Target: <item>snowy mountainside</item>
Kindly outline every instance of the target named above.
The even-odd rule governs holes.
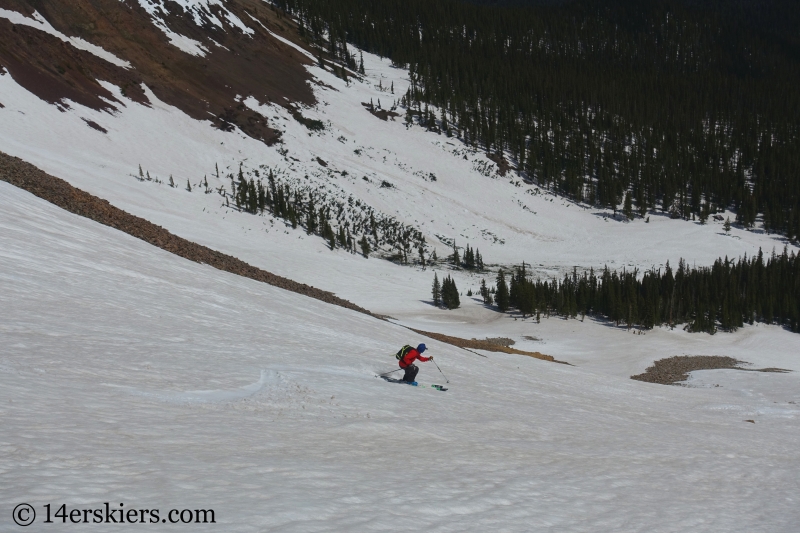
[[[238,105],[260,115],[278,134],[279,144],[268,146],[242,132],[213,130],[207,122],[193,119],[142,85],[147,105],[129,100],[112,83],[101,81],[104,90],[126,105],[111,113],[77,106],[62,113],[21,88],[12,75],[1,76],[4,130],[0,147],[130,212],[141,215],[185,237],[232,254],[264,268],[319,286],[321,280],[318,262],[341,273],[334,291],[362,305],[381,305],[381,298],[364,294],[365,278],[396,280],[381,290],[404,292],[412,308],[427,297],[431,274],[363,259],[343,251],[325,252],[326,244],[269,216],[254,216],[226,208],[226,199],[217,193],[202,194],[206,186],[229,195],[241,167],[245,177],[265,180],[269,169],[294,187],[326,195],[338,218],[333,221],[335,232],[347,220],[356,238],[366,232],[363,222],[369,213],[396,223],[396,228],[424,237],[428,257],[434,248],[441,259],[450,253],[451,242],[478,249],[488,264],[510,266],[525,262],[542,276],[562,275],[574,268],[652,268],[683,257],[691,264],[707,265],[720,256],[735,257],[784,246],[783,241],[769,235],[735,229],[727,236],[718,220],[704,226],[653,213],[646,221],[621,222],[602,210],[572,204],[529,184],[512,173],[501,176],[494,161],[454,139],[405,125],[400,118],[383,121],[363,105],[368,103],[388,109],[408,87],[408,73],[371,54],[363,54],[367,74],[362,82],[351,76],[349,82],[318,66],[307,66],[314,90],[314,105],[277,105],[248,94],[236,94]],[[324,131],[309,130],[296,116],[323,122]],[[183,6],[190,14],[206,13],[208,5],[201,2]],[[461,288],[477,287],[478,279],[458,273]],[[137,182],[139,165],[154,181]],[[417,245],[410,246],[407,254],[412,261],[417,259]],[[236,19],[257,28],[255,21],[244,15]],[[386,256],[399,252],[388,244],[382,251]],[[100,126],[106,133],[87,127],[85,120]],[[171,176],[176,188],[166,187]]]
[[[579,368],[498,353],[485,358],[432,340],[427,343],[450,381],[448,392],[384,383],[373,374],[391,367],[392,352],[409,338],[407,329],[181,259],[114,230],[63,211],[5,183],[0,183],[0,412],[2,419],[0,504],[4,526],[13,507],[23,501],[35,505],[41,517],[44,503],[66,504],[68,509],[93,509],[112,499],[130,509],[214,509],[216,525],[192,525],[197,531],[437,531],[494,530],[517,531],[791,531],[799,518],[791,488],[798,474],[795,376],[778,374],[770,400],[723,389],[666,387],[615,379]],[[431,364],[422,364],[421,382],[441,383],[441,376]],[[99,531],[116,530],[120,525],[92,524]]]
[[[575,268],[648,268],[685,258],[691,265],[784,247],[784,240],[758,231],[724,230],[721,219],[703,225],[651,213],[649,220],[618,221],[607,211],[572,204],[498,169],[497,162],[453,139],[404,122],[402,108],[391,109],[409,83],[407,72],[364,52],[365,76],[322,68],[291,22],[259,0],[105,0],[52,3],[0,0],[0,149],[178,235],[277,274],[324,289],[389,318],[386,322],[182,259],[127,235],[66,212],[0,180],[0,459],[0,530],[19,502],[61,504],[84,510],[118,498],[128,508],[214,508],[218,524],[196,529],[236,531],[712,531],[789,533],[800,518],[796,500],[800,336],[777,326],[748,325],[734,333],[696,334],[676,328],[628,329],[603,321],[504,315],[465,295],[454,312],[430,306],[432,274],[454,276],[462,292],[523,261],[541,276],[561,276]],[[312,196],[336,231],[347,229],[355,240],[369,233],[372,217],[380,225],[381,248],[366,259],[267,212],[253,215],[235,207],[232,192],[241,176]],[[681,354],[723,355],[790,373],[762,373],[728,369],[696,371],[678,388],[629,380],[659,359]],[[431,363],[421,363],[421,384],[446,384],[448,392],[382,382],[374,374],[397,368],[393,354],[401,345],[425,341],[450,383]],[[503,337],[516,341],[514,347],[553,355],[572,367],[504,353],[461,350],[414,333],[409,328],[470,338]],[[478,276],[443,263],[454,243],[480,250],[490,270]],[[435,250],[441,262],[421,267],[414,241],[422,239],[427,260]],[[398,262],[397,234],[410,240],[407,266]]]
[[[608,361],[616,357],[614,348],[580,344],[554,319],[537,324],[509,319],[484,308],[476,298],[463,297],[463,308],[449,313],[429,305],[432,270],[454,276],[461,291],[476,290],[483,276],[491,284],[496,269],[526,263],[540,276],[559,276],[578,268],[652,268],[684,258],[692,265],[706,266],[719,257],[733,257],[782,247],[784,242],[775,236],[734,228],[726,235],[719,220],[702,225],[654,213],[627,223],[613,218],[612,213],[569,203],[521,180],[512,173],[501,176],[494,161],[455,140],[383,114],[408,87],[408,73],[375,56],[352,49],[353,55],[363,56],[366,75],[361,79],[351,74],[348,80],[316,65],[302,67],[314,92],[311,102],[284,99],[282,105],[245,91],[231,96],[238,113],[255,113],[280,139],[271,145],[237,128],[219,127],[216,119],[198,120],[172,100],[166,101],[143,82],[138,100],[111,81],[99,79],[99,85],[115,103],[115,109],[96,108],[65,100],[56,107],[24,87],[10,68],[0,79],[0,150],[20,157],[125,210],[160,225],[178,235],[229,254],[261,268],[330,291],[376,313],[388,315],[425,331],[450,332],[468,338],[505,334],[534,350],[566,350],[575,361],[586,361],[586,349],[598,356],[590,360]],[[411,267],[376,258],[398,254],[390,242],[368,260],[339,248],[332,251],[324,240],[269,214],[254,215],[232,208],[231,192],[241,170],[243,176],[264,182],[271,171],[277,182],[314,195],[319,206],[328,206],[335,232],[345,224],[355,240],[366,233],[370,214],[394,231],[424,238],[427,259],[434,250],[441,260],[450,253],[452,242],[480,250],[491,271],[480,275],[451,270],[441,262],[424,270],[418,263],[415,246],[408,251]],[[153,2],[145,15],[199,39],[266,41],[279,52],[307,62],[309,52],[285,36],[276,35],[263,24],[287,30],[289,23],[268,10],[241,10],[250,3],[193,2],[168,15]],[[686,353],[713,353],[718,342],[697,335],[677,344],[675,332],[655,330],[647,338],[664,337],[659,354],[680,347]],[[613,371],[622,378],[641,371],[655,358],[640,344],[624,352],[627,363]],[[222,6],[257,33],[245,33],[224,21],[221,27],[201,19],[212,11],[223,22]],[[601,322],[582,324],[585,338],[604,337],[609,326]],[[189,60],[213,63],[216,52],[199,58],[168,44],[169,49]],[[610,328],[615,342],[629,342],[629,331]],[[119,60],[130,60],[136,72],[138,58],[114,47]],[[549,340],[540,346],[524,339],[530,336]],[[22,14],[2,16],[17,26]],[[324,129],[307,127],[318,120]],[[39,23],[31,17],[26,28]]]

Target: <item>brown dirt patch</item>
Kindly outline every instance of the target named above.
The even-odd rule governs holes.
[[[50,175],[22,160],[0,152],[0,179],[29,192],[68,211],[114,228],[183,258],[284,289],[325,302],[370,315],[369,311],[326,291],[276,275],[248,264],[236,258],[176,236],[163,228],[115,207],[108,202],[74,187],[65,181]]]
[[[530,352],[514,349],[488,340],[466,339],[430,332],[409,328],[410,330],[422,335],[432,338],[436,340],[462,348],[477,349],[488,351],[524,355],[538,359],[547,361],[563,363],[562,361],[558,361],[551,356],[543,354],[539,352]]]
[[[496,345],[508,347],[514,345],[515,341],[513,339],[500,337],[492,338],[487,337],[483,341]],[[477,340],[476,338],[471,340]]]
[[[675,356],[657,361],[642,374],[631,376],[631,379],[652,383],[665,384],[669,385],[684,381],[688,378],[690,372],[699,370],[722,369],[731,369],[747,371],[768,372],[790,372],[789,370],[774,368],[754,369],[744,368],[740,365],[750,364],[730,357],[722,356]]]
[[[505,176],[508,171],[515,168],[504,158],[502,154],[487,154],[487,157],[498,165],[498,172],[500,176]]]
[[[91,120],[83,119],[86,124],[90,127],[105,134],[109,133],[108,132],[107,130],[95,122]]]

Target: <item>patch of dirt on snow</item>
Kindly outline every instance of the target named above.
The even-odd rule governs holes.
[[[502,154],[487,154],[487,157],[498,165],[498,174],[504,177],[509,170],[515,170],[515,168],[504,158]]]
[[[642,374],[631,376],[631,379],[652,383],[664,384],[668,385],[678,383],[687,380],[690,372],[700,370],[723,369],[731,369],[747,371],[768,372],[774,372],[783,373],[791,370],[775,368],[753,369],[741,367],[749,363],[725,356],[675,356],[657,361]]]
[[[512,348],[489,340],[481,340],[473,339],[469,340],[437,333],[408,328],[417,333],[432,338],[436,340],[462,348],[469,349],[476,349],[495,352],[524,355],[542,360],[567,364],[562,361],[557,360],[551,356],[543,354],[539,352],[529,352]]]
[[[486,337],[484,340],[489,343],[507,347],[514,345],[515,343],[514,339],[501,337],[492,338]],[[478,340],[473,338],[472,340]]]
[[[115,207],[108,202],[74,187],[65,181],[50,175],[23,160],[0,152],[0,179],[29,192],[65,210],[119,230],[176,255],[195,262],[211,266],[217,269],[265,283],[328,303],[371,315],[369,311],[326,291],[279,276],[250,265],[236,258],[176,236],[163,228]]]
[[[90,127],[105,134],[109,133],[108,132],[107,130],[95,122],[84,118],[84,122]]]

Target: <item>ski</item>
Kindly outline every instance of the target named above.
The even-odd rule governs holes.
[[[384,376],[379,376],[386,381],[391,383],[404,384],[418,387],[423,388],[430,388],[441,391],[447,391],[448,388],[435,384],[423,384],[416,382],[408,382],[398,379],[388,377]]]

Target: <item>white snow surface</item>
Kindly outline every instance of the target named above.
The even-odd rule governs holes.
[[[0,17],[4,18],[17,25],[29,26],[54,36],[78,49],[92,53],[92,54],[113,64],[125,68],[131,68],[131,64],[127,61],[119,58],[101,47],[88,42],[78,37],[69,37],[58,31],[43,17],[35,10],[31,19],[21,13],[14,11],[0,8]]]
[[[478,248],[492,269],[527,262],[539,276],[563,275],[574,267],[648,268],[685,258],[691,266],[785,246],[777,236],[734,228],[727,236],[718,220],[702,225],[650,213],[650,223],[613,221],[610,212],[573,204],[495,170],[495,164],[454,139],[372,116],[361,102],[389,105],[407,89],[407,72],[365,52],[366,82],[346,82],[312,65],[318,105],[300,112],[327,125],[323,133],[311,133],[282,108],[241,96],[283,133],[283,143],[269,147],[242,134],[220,132],[160,101],[145,87],[151,108],[125,99],[116,86],[100,81],[126,106],[113,114],[72,104],[64,113],[24,90],[8,73],[0,77],[0,148],[170,231],[273,272],[326,289],[406,326],[469,338],[511,337],[520,349],[542,351],[575,367],[491,352],[481,356],[419,337],[406,329],[176,258],[130,237],[59,210],[0,182],[0,305],[0,508],[60,501],[87,508],[118,497],[129,508],[213,508],[226,531],[740,531],[789,532],[797,521],[798,373],[774,374],[728,370],[694,372],[683,388],[646,384],[628,379],[663,357],[686,354],[731,356],[761,366],[800,370],[800,337],[775,326],[756,325],[713,336],[660,328],[641,334],[594,320],[514,320],[463,296],[461,310],[441,311],[428,304],[433,271],[329,250],[322,240],[267,216],[254,216],[225,208],[221,195],[201,192],[204,175],[212,189],[231,187],[224,175],[265,165],[294,181],[342,198],[351,197],[422,231],[441,258],[449,253],[449,239]],[[385,384],[373,372],[393,368],[393,354],[402,344],[426,342],[452,383],[448,392]],[[453,274],[462,292],[477,288],[481,277],[437,265],[438,275]],[[422,364],[421,382],[442,383],[435,366]],[[163,183],[137,181],[138,165]],[[89,119],[108,130],[107,135],[86,126]]]
[[[392,369],[392,352],[412,337],[398,326],[183,260],[126,235],[63,211],[0,181],[0,371],[0,452],[2,530],[12,530],[10,510],[21,501],[34,505],[41,519],[47,502],[72,509],[97,509],[107,501],[124,503],[126,510],[214,509],[217,525],[192,525],[192,531],[503,531],[792,532],[800,518],[797,502],[798,374],[736,373],[742,389],[655,386],[582,368],[493,353],[486,358],[430,340],[427,345],[450,381],[448,392],[382,382],[374,372]],[[794,338],[774,328],[749,328],[748,337],[784,354],[797,353]],[[780,401],[742,392],[762,380],[784,390]],[[430,363],[422,363],[421,383],[444,382]],[[612,329],[589,324],[600,343],[616,340]],[[118,530],[119,525],[92,525],[98,531]],[[158,523],[148,529],[159,531],[175,527]]]

